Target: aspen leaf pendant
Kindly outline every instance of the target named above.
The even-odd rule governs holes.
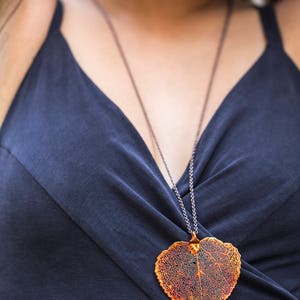
[[[230,243],[225,243],[214,237],[207,237],[199,240],[193,231],[191,240],[189,242],[179,241],[172,244],[168,249],[161,252],[157,258],[155,265],[155,272],[158,280],[165,293],[173,300],[223,300],[228,298],[236,285],[240,274],[241,262],[241,256],[237,248]]]

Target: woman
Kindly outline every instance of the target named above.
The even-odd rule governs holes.
[[[197,139],[193,177],[199,239],[213,236],[236,247],[241,255],[241,267],[237,283],[226,297],[233,299],[300,299],[300,293],[300,130],[300,79],[299,0],[287,0],[256,7],[244,1],[236,1],[229,19],[227,2],[223,0],[126,0],[84,0],[44,1],[2,1],[0,44],[0,97],[1,101],[0,162],[0,279],[0,299],[169,299],[153,268],[158,255],[176,241],[188,241],[189,237],[173,183],[182,199],[191,221],[190,160],[200,114],[205,111]],[[222,299],[213,295],[217,282],[213,282],[206,296],[202,294],[192,299]],[[146,108],[146,116],[139,101],[139,95]]]

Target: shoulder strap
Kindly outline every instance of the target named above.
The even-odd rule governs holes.
[[[55,31],[59,30],[59,29],[61,25],[63,14],[63,6],[60,0],[56,0],[56,6],[55,10],[50,27],[49,32],[50,33],[54,32]]]
[[[283,43],[281,33],[279,27],[278,20],[276,14],[275,8],[273,3],[266,4],[268,5],[258,7],[259,12],[261,21],[267,41],[268,45],[277,48],[283,48]]]

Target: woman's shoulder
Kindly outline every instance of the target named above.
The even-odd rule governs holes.
[[[0,128],[18,88],[21,83],[35,56],[42,44],[48,31],[55,8],[56,0],[49,0],[45,1],[35,0],[1,0],[0,11]]]

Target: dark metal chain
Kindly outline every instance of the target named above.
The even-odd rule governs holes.
[[[93,0],[100,10],[112,34],[117,47],[127,71],[136,95],[140,104],[148,126],[151,133],[154,139],[159,152],[172,184],[172,189],[175,193],[182,211],[186,226],[189,233],[193,232],[198,233],[198,225],[195,201],[193,177],[194,169],[194,158],[198,142],[198,138],[207,104],[211,89],[214,76],[216,71],[225,37],[228,27],[230,17],[232,13],[232,0],[227,0],[227,9],[225,18],[214,62],[202,110],[193,148],[191,158],[189,162],[189,181],[190,197],[194,230],[193,230],[190,222],[182,199],[170,171],[160,147],[146,111],[141,97],[136,84],[130,67],[124,51],[115,28],[107,12],[98,0]]]

